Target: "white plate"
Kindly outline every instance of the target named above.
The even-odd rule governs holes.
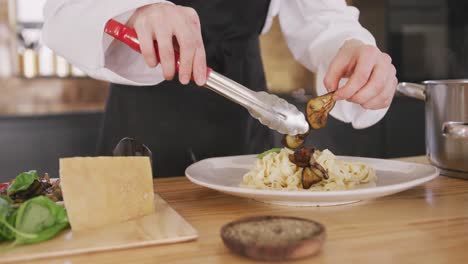
[[[390,195],[430,181],[439,175],[439,170],[433,166],[399,161],[380,159],[340,156],[337,156],[338,159],[350,161],[360,161],[368,164],[375,168],[378,179],[376,184],[368,185],[363,185],[355,189],[343,191],[290,191],[258,190],[238,187],[242,180],[243,175],[251,169],[255,163],[256,155],[246,155],[244,156],[236,156],[213,158],[207,159],[194,163],[186,169],[185,174],[190,181],[196,184],[212,189],[236,196],[251,198],[262,202],[293,206],[324,206],[344,204]]]

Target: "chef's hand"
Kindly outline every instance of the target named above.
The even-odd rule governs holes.
[[[366,45],[359,41],[355,40],[348,40],[340,49],[338,53],[329,66],[328,71],[324,79],[324,84],[328,91],[335,91],[335,99],[340,100],[346,100],[358,104],[367,109],[381,109],[389,106],[392,101],[395,91],[397,85],[396,70],[389,55],[382,52],[374,46]],[[345,85],[340,88],[338,86],[341,78],[349,78]]]
[[[206,81],[206,56],[202,39],[199,18],[195,10],[192,8],[163,3],[158,3],[141,7],[137,9],[130,19],[127,25],[134,28],[137,33],[142,53],[146,63],[150,67],[154,67],[159,63],[156,58],[153,44],[153,40],[157,40],[159,53],[164,79],[169,80],[173,79],[175,74],[174,39],[175,38],[180,54],[179,79],[182,84],[186,84],[190,81],[192,74],[197,85],[204,85]]]

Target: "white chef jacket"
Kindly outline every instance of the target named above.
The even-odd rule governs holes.
[[[110,45],[112,38],[103,32],[107,20],[113,18],[124,24],[137,8],[149,4],[169,1],[159,0],[48,0],[44,9],[45,20],[43,30],[43,40],[47,46],[92,77],[115,83],[139,86],[154,85],[164,81],[161,67],[151,68],[146,65],[142,56],[121,43]],[[347,5],[345,0],[272,0],[269,9],[262,33],[266,33],[270,28],[274,17],[278,15],[282,31],[294,58],[310,70],[317,73],[317,91],[318,95],[326,93],[323,80],[329,64],[345,41],[349,39],[356,39],[371,45],[375,45],[375,41],[372,35],[358,23],[359,11],[355,8]],[[341,121],[352,124],[354,128],[365,128],[377,123],[385,114],[389,108],[377,110],[366,110],[359,105],[344,101],[339,101],[330,114]]]

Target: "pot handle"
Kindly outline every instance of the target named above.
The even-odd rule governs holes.
[[[402,82],[397,85],[397,91],[405,95],[406,96],[411,97],[425,101],[424,100],[426,99],[425,90],[425,86],[420,84],[410,83],[406,82]]]
[[[451,121],[443,123],[442,130],[442,132],[443,136],[454,139],[463,139],[468,140],[468,123],[460,122],[456,122]]]

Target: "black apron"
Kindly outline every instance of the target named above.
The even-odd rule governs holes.
[[[153,154],[153,177],[178,176],[184,175],[184,169],[195,161],[211,157],[257,153],[271,147],[273,143],[273,134],[256,120],[252,118],[244,108],[205,88],[199,87],[192,82],[188,85],[181,85],[177,77],[172,81],[165,81],[155,86],[137,87],[115,84],[111,84],[98,151],[98,155],[112,155],[112,150],[122,137],[134,138],[148,146]],[[266,83],[262,64],[258,37],[264,25],[270,0],[193,0],[191,1],[171,1],[176,4],[192,7],[197,11],[200,19],[208,66],[234,80],[254,90],[265,90]]]

